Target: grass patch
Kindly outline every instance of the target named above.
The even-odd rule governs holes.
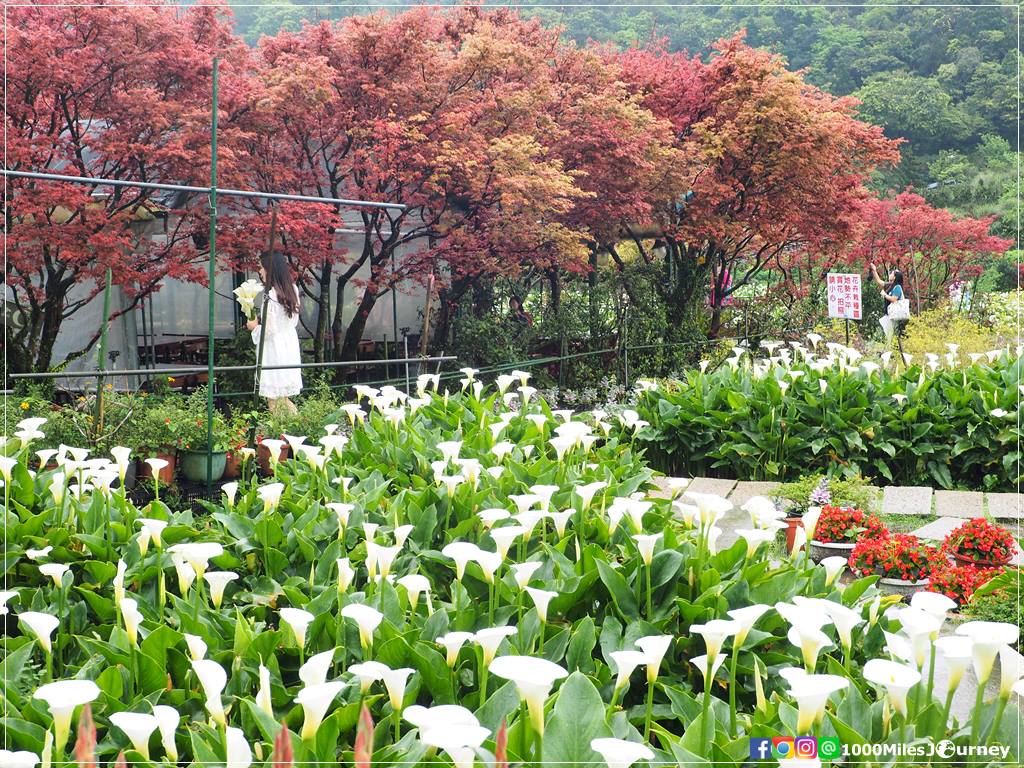
[[[879,517],[882,521],[892,532],[901,533],[909,533],[939,518],[933,515],[879,514]]]

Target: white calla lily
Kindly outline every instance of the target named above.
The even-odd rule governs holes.
[[[175,740],[175,734],[180,722],[180,715],[175,708],[165,705],[155,705],[152,713],[156,717],[162,746],[169,762],[176,763],[178,759],[178,753]]]
[[[291,629],[297,646],[301,649],[305,647],[306,632],[309,625],[314,621],[315,617],[312,613],[303,609],[288,607],[279,610],[280,619]]]
[[[134,749],[142,755],[144,759],[149,760],[149,739],[160,723],[155,715],[147,713],[125,712],[118,712],[110,715],[109,719],[111,723],[117,727],[127,735],[132,744]]]
[[[225,740],[226,744],[225,753],[225,768],[248,768],[252,763],[252,750],[241,728],[229,727],[225,729]]]
[[[865,663],[863,670],[863,675],[866,680],[885,689],[888,700],[898,713],[906,717],[907,713],[907,695],[910,689],[922,679],[918,671],[908,666],[884,659],[872,659]]]
[[[522,656],[502,656],[494,659],[490,666],[490,673],[500,678],[513,681],[522,700],[526,701],[532,727],[536,733],[544,735],[544,704],[555,682],[568,676],[568,672],[562,667],[546,659]]]
[[[318,685],[325,682],[333,660],[335,649],[333,649],[316,654],[311,657],[300,667],[298,675],[303,684],[307,686]]]
[[[295,698],[295,703],[302,707],[304,715],[304,720],[300,734],[303,741],[309,741],[314,738],[331,704],[345,686],[344,682],[334,681],[317,685],[303,687]]]
[[[643,744],[615,738],[595,738],[590,743],[591,748],[602,756],[608,768],[628,768],[640,760],[654,760],[654,753],[650,748]]]
[[[970,621],[958,626],[956,633],[970,638],[973,642],[972,651],[975,674],[980,685],[984,685],[990,676],[995,659],[1002,647],[1016,643],[1020,630],[1016,625],[1002,622]]]
[[[368,605],[357,603],[350,603],[342,608],[341,617],[350,618],[356,622],[359,630],[361,646],[366,650],[372,646],[374,632],[383,619],[383,614]]]
[[[62,755],[69,736],[71,720],[75,709],[79,706],[94,701],[100,694],[100,689],[92,680],[62,680],[43,685],[34,692],[33,698],[44,701],[47,705],[53,718],[55,746],[57,754]]]
[[[226,727],[226,715],[221,697],[224,688],[227,682],[227,676],[225,670],[215,661],[206,659],[192,660],[192,667],[202,687],[206,697],[205,706],[211,718],[221,727]]]
[[[55,616],[43,612],[27,611],[18,615],[19,621],[32,632],[43,651],[48,655],[52,654],[52,634],[60,624],[60,620]]]

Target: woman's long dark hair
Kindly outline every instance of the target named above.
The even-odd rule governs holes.
[[[298,311],[298,300],[296,287],[286,257],[279,250],[272,253],[266,252],[261,253],[261,261],[266,277],[266,289],[274,289],[277,301],[284,309],[288,317],[294,316]]]
[[[894,287],[898,284],[905,293],[904,278],[902,271],[894,268],[893,273],[894,278],[889,285],[886,292],[891,292]]]

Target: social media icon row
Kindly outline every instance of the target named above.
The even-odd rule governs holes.
[[[754,760],[785,759],[809,759],[818,758],[824,760],[834,760],[841,756],[841,743],[838,738],[826,737],[819,739],[812,737],[795,737],[777,736],[773,737],[750,737],[750,759]]]

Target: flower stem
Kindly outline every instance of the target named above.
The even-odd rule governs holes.
[[[730,662],[729,707],[730,705],[730,734],[736,736],[736,697],[737,675],[737,666],[739,651],[738,643],[733,642],[732,656]]]
[[[707,660],[708,666],[704,678],[704,693],[702,701],[702,733],[704,742],[710,749],[710,744],[714,734],[714,729],[712,725],[710,737],[707,732],[709,723],[711,686],[711,671],[712,659]]]
[[[646,579],[646,614],[648,622],[653,620],[652,599],[652,564],[645,565]]]
[[[943,712],[943,733],[945,736],[945,731],[948,727],[951,705],[954,696],[957,688],[950,687],[946,695]]]
[[[981,711],[983,707],[984,699],[984,688],[987,681],[978,681],[977,691],[973,710],[969,744],[977,744],[980,724]]]
[[[993,720],[991,728],[987,735],[986,743],[991,743],[997,735],[998,730],[1009,696],[1000,696],[996,708],[995,716]]]
[[[646,702],[645,719],[644,738],[645,742],[649,741],[652,717],[653,707],[654,687],[655,683],[653,681],[649,681],[647,691]]]
[[[933,642],[930,648],[929,670],[928,675],[927,688],[925,702],[925,706],[931,703],[933,698],[935,665],[936,650]]]

